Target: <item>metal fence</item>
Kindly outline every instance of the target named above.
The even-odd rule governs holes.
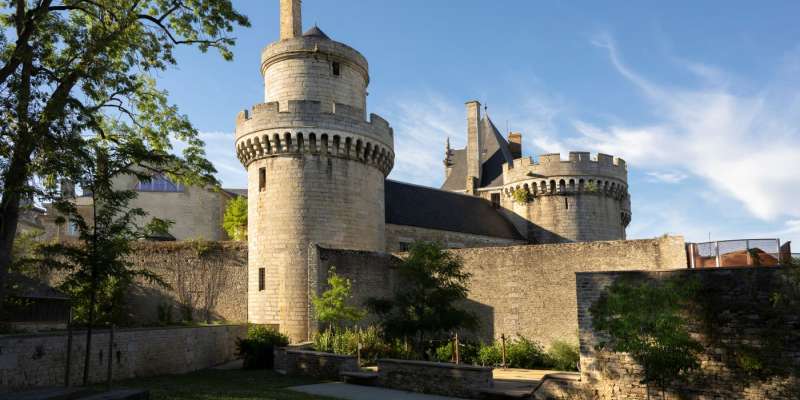
[[[689,257],[690,268],[703,268],[749,266],[776,266],[791,256],[788,242],[782,247],[779,239],[742,239],[738,240],[718,241],[700,243],[687,243],[687,253]]]

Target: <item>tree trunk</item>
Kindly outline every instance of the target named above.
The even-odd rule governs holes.
[[[13,243],[16,235],[19,216],[19,208],[20,196],[24,189],[30,174],[28,167],[33,150],[35,141],[30,132],[29,125],[29,109],[31,90],[32,59],[27,58],[22,67],[17,95],[17,105],[16,110],[18,122],[18,139],[10,160],[10,164],[5,174],[2,195],[0,202],[0,318],[2,318],[8,280],[8,273],[12,260]],[[29,55],[32,51],[26,42],[24,51]],[[19,29],[19,14],[24,12],[24,8],[18,11],[18,31]]]

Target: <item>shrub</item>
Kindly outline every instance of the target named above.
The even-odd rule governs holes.
[[[374,362],[377,358],[389,356],[392,353],[391,346],[384,341],[382,333],[377,327],[370,326],[364,329],[360,328],[335,330],[329,329],[315,334],[313,338],[314,347],[316,351],[327,352],[344,355],[356,355],[358,350],[358,343],[361,342],[361,356],[362,360],[368,363]]]
[[[475,364],[479,362],[479,352],[481,348],[480,344],[465,342],[459,342],[459,362],[465,364]],[[436,348],[434,352],[434,360],[441,362],[454,362],[453,346],[453,342],[451,341],[443,344]]]
[[[541,345],[534,341],[519,335],[514,339],[506,341],[506,367],[515,368],[531,369],[544,367],[547,365],[545,354]],[[478,360],[481,365],[490,366],[495,366],[502,365],[502,342],[496,341],[489,345],[482,346],[478,353]]]
[[[577,367],[580,359],[579,348],[578,344],[571,343],[563,341],[554,341],[551,345],[546,354],[547,364],[552,368],[563,371],[577,371]]]
[[[246,369],[271,369],[274,364],[274,348],[288,345],[289,341],[288,337],[273,329],[258,325],[250,325],[248,328],[248,337],[245,339],[238,339],[236,344],[238,355],[243,358],[243,367]]]

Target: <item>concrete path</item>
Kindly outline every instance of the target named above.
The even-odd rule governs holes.
[[[324,396],[348,400],[454,400],[465,400],[452,397],[437,396],[376,387],[365,386],[340,383],[325,383],[319,384],[291,387],[290,386],[289,390],[315,395]]]

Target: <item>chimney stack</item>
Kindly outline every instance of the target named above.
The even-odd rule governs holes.
[[[283,40],[301,36],[302,32],[301,0],[280,0],[280,39]]]
[[[512,155],[512,159],[522,158],[522,134],[519,132],[510,132],[508,135],[509,149]]]
[[[471,101],[466,103],[468,140],[466,149],[467,173],[466,192],[476,196],[481,177],[481,156],[480,152],[482,147],[480,129],[480,108],[481,104],[477,101]]]

